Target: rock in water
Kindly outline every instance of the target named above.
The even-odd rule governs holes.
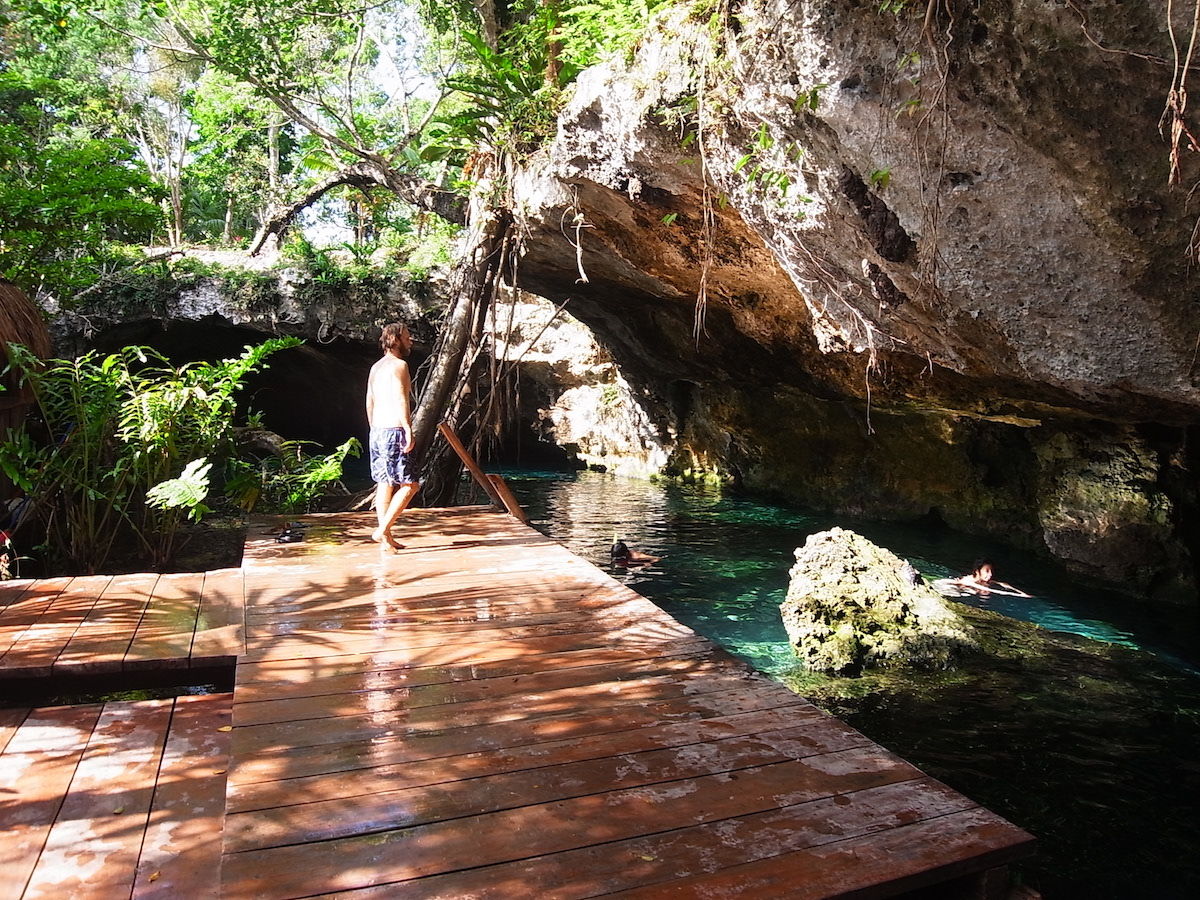
[[[781,607],[781,615],[794,651],[810,670],[853,676],[867,668],[908,666],[930,668],[947,668],[959,652],[976,647],[968,627],[927,584],[913,584],[905,568],[910,564],[852,531],[835,528],[809,536],[805,546],[796,550],[787,597]]]

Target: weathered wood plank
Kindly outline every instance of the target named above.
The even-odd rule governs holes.
[[[373,793],[386,784],[392,790],[438,784],[551,766],[743,737],[785,729],[802,736],[806,743],[805,756],[871,743],[859,733],[808,705],[803,704],[710,719],[657,725],[578,738],[391,765],[339,770],[324,774],[231,785],[228,808],[232,813],[287,805],[299,798],[311,801],[359,796]]]
[[[1028,834],[980,807],[976,807],[792,853],[779,855],[681,879],[610,895],[625,898],[700,898],[746,896],[786,896],[815,900],[845,897],[866,898],[891,896],[946,881],[963,874],[1005,864],[1027,854],[1033,840]]]
[[[201,900],[218,897],[227,770],[230,750],[229,732],[220,730],[230,724],[232,699],[227,693],[202,696],[185,696],[176,698],[131,894],[135,898],[151,898]]]
[[[862,748],[815,758],[563,800],[368,835],[226,855],[224,866],[225,891],[253,896],[267,889],[275,896],[292,896],[407,879],[567,850],[764,811],[868,787],[916,778],[920,773],[901,760],[875,748]]]
[[[0,807],[0,870],[5,875],[0,880],[0,900],[16,900],[22,896],[75,774],[77,766],[101,712],[100,705],[74,707],[62,707],[32,710],[9,740],[0,758],[0,788],[7,800]]]
[[[201,589],[204,579],[203,573],[162,574],[154,585],[151,597],[124,659],[126,669],[149,668],[186,668],[197,623]]]
[[[29,713],[29,708],[0,708],[0,753],[2,753]]]
[[[120,670],[131,642],[141,622],[158,576],[154,574],[137,574],[115,577],[107,584],[84,620],[55,662],[54,671],[60,674],[76,674]]]
[[[621,647],[595,646],[588,639],[561,650],[514,652],[432,660],[422,657],[414,660],[414,653],[407,650],[385,651],[369,654],[346,654],[316,659],[288,659],[262,662],[246,661],[238,667],[237,680],[239,688],[263,685],[267,687],[291,685],[305,697],[321,693],[320,686],[333,678],[364,677],[373,673],[396,672],[407,673],[410,685],[441,684],[487,678],[519,675],[541,670],[595,665],[618,660],[648,660],[702,652],[717,653],[713,644],[702,637],[653,647]]]
[[[790,732],[784,731],[761,736],[740,737],[543,767],[533,770],[460,780],[451,787],[445,784],[390,790],[388,782],[380,779],[373,794],[317,800],[300,795],[288,805],[230,817],[226,839],[226,850],[240,851],[338,838],[377,832],[635,787],[654,785],[786,762],[800,757],[800,743],[792,741]],[[841,750],[861,747],[865,742],[859,737],[843,733]]]
[[[245,651],[245,581],[242,569],[224,569],[205,573],[202,596],[191,654],[194,665],[203,665],[218,661],[228,661],[240,657]]]
[[[584,721],[591,718],[634,717],[640,709],[653,709],[683,698],[693,710],[724,714],[734,711],[728,707],[732,696],[739,701],[760,702],[769,695],[778,703],[785,702],[786,689],[761,685],[741,675],[708,678],[693,688],[665,678],[601,684],[510,698],[508,704],[498,705],[489,700],[457,703],[452,706],[419,706],[396,713],[402,704],[381,691],[367,696],[365,704],[376,703],[379,710],[358,711],[353,705],[341,716],[256,725],[238,725],[235,732],[235,750],[239,757],[278,747],[296,748],[354,740],[378,740],[402,736],[411,738],[424,734],[446,734],[449,727],[456,731],[475,726],[511,725],[515,730],[534,729],[543,718],[558,721],[571,717]],[[235,722],[239,714],[235,707]]]
[[[80,576],[71,579],[41,611],[0,660],[0,671],[7,675],[42,676],[51,674],[53,664],[86,617],[112,576]],[[34,586],[26,595],[37,593],[39,586]],[[49,588],[53,591],[53,580],[46,580],[51,582]]]
[[[684,681],[720,674],[743,673],[734,662],[714,657],[698,647],[687,654],[555,670],[549,669],[488,677],[482,674],[475,680],[456,680],[433,685],[414,683],[410,676],[413,670],[389,669],[302,683],[254,684],[239,687],[238,724],[256,724],[342,714],[344,700],[366,692],[404,692],[406,707],[505,697],[510,695],[592,684],[619,682],[643,676],[672,676]]]
[[[808,707],[807,703],[793,694],[788,699],[751,690],[742,690],[599,710],[585,718],[572,713],[494,724],[460,727],[451,722],[425,733],[410,734],[399,728],[395,734],[295,747],[284,744],[267,748],[258,747],[252,755],[235,750],[235,763],[231,771],[231,781],[239,783],[305,776],[376,765],[395,765],[408,762],[585,737],[658,725],[666,721],[689,722],[781,707]]]
[[[665,832],[502,864],[322,896],[358,900],[386,897],[401,900],[457,900],[464,897],[495,900],[518,896],[553,898],[593,897],[653,884],[651,895],[674,880],[707,873],[720,868],[854,838],[974,808],[972,802],[931,779],[923,778],[879,786],[787,807]],[[796,896],[797,884],[790,884],[780,892],[745,896]],[[794,881],[804,883],[803,873]],[[738,894],[712,894],[721,897]]]
[[[25,892],[25,900],[39,898],[128,896],[131,890],[172,707],[171,700],[106,703],[82,758]]]

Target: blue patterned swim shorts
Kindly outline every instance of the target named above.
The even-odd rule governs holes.
[[[395,485],[414,483],[416,480],[409,471],[408,459],[404,449],[407,442],[407,430],[402,427],[370,428],[369,441],[369,453],[371,477],[377,483],[386,483]]]

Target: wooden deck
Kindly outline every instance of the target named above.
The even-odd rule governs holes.
[[[242,571],[238,568],[201,573],[155,575],[93,576],[0,582],[0,683],[8,679],[109,674],[142,669],[201,668],[234,664],[243,651]]]
[[[507,515],[475,509],[408,512],[396,532],[406,549],[383,555],[368,539],[367,516],[314,516],[305,542],[279,545],[259,528],[250,537],[241,576],[219,576],[225,621],[244,587],[244,623],[224,621],[222,639],[244,641],[232,697],[232,733],[215,724],[229,714],[229,695],[33,710],[0,710],[0,770],[6,805],[0,808],[0,869],[26,874],[21,888],[0,887],[0,897],[71,896],[378,897],[779,897],[889,896],[999,867],[1031,852],[1029,835],[938,783],[782,687],[745,667],[623,585]],[[27,610],[9,652],[30,644],[18,670],[86,664],[84,624],[101,633],[107,583],[89,600],[70,583],[20,588]],[[172,812],[195,778],[198,791],[227,780],[224,807],[200,803],[194,824]],[[195,628],[185,657],[181,625],[167,635],[147,624],[145,647],[169,648],[172,660],[192,659],[207,627]],[[108,748],[122,728],[139,738],[116,742],[138,760],[114,767]],[[120,661],[128,658],[158,588],[154,585]],[[196,750],[179,749],[200,734],[229,742]],[[221,833],[221,858],[176,852],[195,843],[212,852]],[[187,714],[203,705],[207,725],[184,725]],[[197,621],[202,620],[208,580],[201,585]],[[117,815],[110,793],[125,792]],[[69,868],[83,875],[58,883]]]

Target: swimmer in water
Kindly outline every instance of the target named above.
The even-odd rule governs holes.
[[[610,549],[610,558],[613,565],[624,568],[644,566],[656,562],[661,558],[632,550],[624,541],[616,540]]]
[[[1033,596],[1015,587],[996,579],[994,573],[994,567],[991,561],[984,559],[975,561],[974,567],[971,573],[952,580],[948,583],[960,586],[979,594],[998,593],[1004,593],[1027,598]]]

